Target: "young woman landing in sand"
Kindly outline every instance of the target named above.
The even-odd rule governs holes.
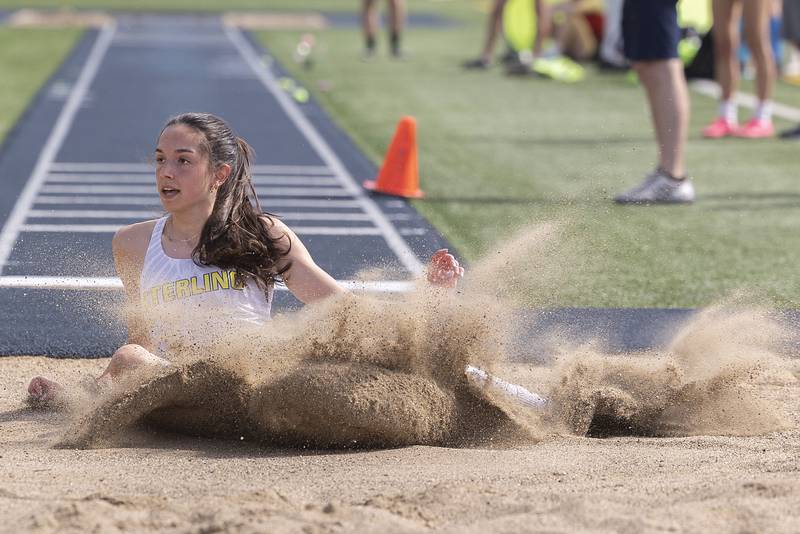
[[[128,310],[128,343],[118,349],[97,381],[101,384],[111,383],[126,372],[144,365],[170,365],[170,354],[180,349],[212,342],[215,332],[227,325],[263,325],[269,320],[274,284],[280,279],[301,302],[313,303],[345,291],[334,279],[317,265],[295,233],[277,218],[262,212],[251,179],[252,150],[221,118],[205,113],[186,113],[170,119],[161,132],[155,152],[157,191],[168,216],[127,226],[117,231],[112,244],[116,270],[123,283]],[[433,286],[454,288],[464,271],[455,258],[442,248],[433,255],[426,275]],[[45,405],[55,400],[63,389],[59,384],[43,377],[35,377],[27,388],[32,402]],[[465,371],[476,381],[498,380],[475,368]],[[204,311],[209,321],[197,320]]]
[[[155,152],[156,183],[161,203],[168,215],[162,218],[134,224],[120,229],[114,237],[112,246],[116,269],[123,283],[128,309],[133,311],[128,316],[128,343],[117,350],[98,381],[107,383],[139,365],[168,365],[170,352],[208,338],[212,334],[208,324],[197,320],[197,309],[205,309],[222,323],[264,324],[269,320],[273,287],[279,278],[301,302],[311,303],[345,291],[317,265],[295,233],[279,220],[261,211],[251,179],[250,166],[253,153],[248,144],[236,135],[222,119],[205,113],[187,113],[170,119],[161,132]],[[454,286],[463,269],[453,257],[442,250],[432,257],[429,279],[435,285]],[[55,398],[61,389],[61,385],[42,377],[35,377],[27,388],[33,401],[46,402]],[[142,310],[157,311],[160,306],[174,311],[167,320],[145,320],[154,316]]]

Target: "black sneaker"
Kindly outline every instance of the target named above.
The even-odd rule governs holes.
[[[506,74],[510,76],[532,76],[536,75],[532,70],[530,64],[519,61],[511,63],[506,66]]]
[[[519,54],[514,50],[509,48],[498,58],[500,62],[505,65],[519,61]]]
[[[488,70],[491,66],[490,62],[482,58],[475,58],[477,59],[468,60],[463,62],[462,65],[463,68],[469,70]]]
[[[781,139],[790,140],[800,140],[800,124],[794,128],[781,132],[779,136]]]

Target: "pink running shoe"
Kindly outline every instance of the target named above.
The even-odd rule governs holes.
[[[716,139],[732,135],[739,128],[737,124],[729,122],[723,116],[716,119],[704,129],[702,133],[705,138]]]
[[[773,123],[768,120],[757,119],[753,118],[744,125],[734,130],[733,135],[740,138],[768,138],[773,137],[775,133]]]

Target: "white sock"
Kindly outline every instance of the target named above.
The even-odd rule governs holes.
[[[465,369],[465,374],[482,386],[492,388],[501,391],[508,396],[526,406],[537,409],[543,409],[547,403],[545,399],[521,386],[513,384],[487,373],[483,370],[468,364]]]
[[[772,102],[768,100],[763,101],[759,101],[752,118],[765,121],[771,121],[772,113]]]
[[[737,107],[735,103],[731,100],[722,100],[719,104],[719,117],[723,118],[728,122],[732,124],[736,124],[738,120],[738,116]]]

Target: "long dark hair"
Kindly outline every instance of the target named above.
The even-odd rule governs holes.
[[[214,172],[223,164],[230,165],[231,173],[217,191],[214,207],[200,234],[199,242],[191,255],[196,264],[235,270],[237,279],[242,286],[250,280],[254,281],[265,291],[272,287],[290,267],[289,263],[278,269],[278,262],[290,252],[291,242],[287,236],[270,237],[269,230],[275,224],[273,215],[262,211],[252,181],[250,165],[254,157],[254,151],[245,140],[237,136],[223,119],[208,113],[183,113],[168,120],[161,132],[174,125],[185,125],[203,134],[204,138],[201,148],[208,155],[210,172]],[[279,239],[286,237],[288,245],[279,246]]]

